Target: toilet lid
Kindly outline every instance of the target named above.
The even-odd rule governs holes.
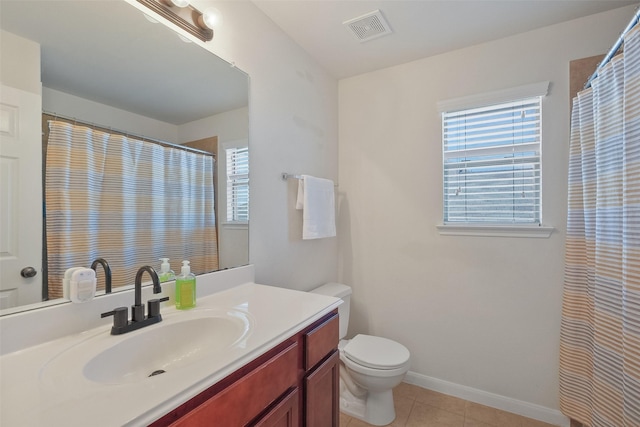
[[[343,350],[345,355],[354,362],[364,366],[376,369],[393,369],[402,366],[408,362],[410,354],[407,348],[396,342],[385,338],[360,334],[350,340]]]

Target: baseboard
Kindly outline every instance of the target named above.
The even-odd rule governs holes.
[[[473,402],[533,419],[561,427],[570,427],[570,420],[558,410],[530,403],[469,387],[449,382],[409,371],[405,377],[404,382]]]

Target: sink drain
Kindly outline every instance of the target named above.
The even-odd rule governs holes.
[[[166,372],[165,370],[159,369],[160,370],[156,370],[152,372],[149,376],[150,377],[162,374]]]

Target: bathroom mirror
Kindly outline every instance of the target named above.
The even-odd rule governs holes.
[[[248,150],[248,75],[195,43],[190,43],[164,24],[158,23],[125,1],[47,0],[0,0],[0,27],[2,31],[2,60],[12,57],[22,60],[21,47],[6,50],[14,35],[38,44],[40,51],[40,73],[42,81],[42,110],[81,125],[87,123],[135,137],[144,137],[176,144],[184,144],[216,152],[215,171],[215,191],[217,250],[219,270],[248,264],[248,222],[227,215],[227,179],[224,154],[230,148]],[[35,268],[36,277],[21,277],[25,266],[14,263],[0,265],[3,271],[0,297],[21,291],[20,287],[34,289],[34,282],[42,279],[44,262]],[[1,315],[67,301],[63,298],[51,300],[46,298],[46,293],[38,292],[31,299],[2,297]],[[18,211],[12,198],[3,197],[3,209],[20,217],[27,217],[34,212]],[[0,264],[12,257],[3,241],[0,250]],[[3,106],[2,112],[3,132],[8,122],[4,99],[0,99]],[[3,98],[9,93],[5,76],[1,74]],[[158,268],[160,263],[155,255],[145,263]],[[46,125],[33,120],[38,133],[44,132]],[[178,271],[181,259],[171,259],[171,267]],[[114,283],[114,292],[131,284]],[[14,230],[5,219],[2,231]],[[38,196],[34,202],[42,208],[42,197]],[[98,266],[97,274],[99,284],[103,273]],[[25,77],[34,72],[32,62],[31,69],[24,72]],[[19,241],[24,238],[16,232],[14,237]],[[6,157],[5,148],[0,153]]]

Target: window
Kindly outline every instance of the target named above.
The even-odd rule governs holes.
[[[248,222],[249,218],[249,159],[248,146],[244,147],[225,148],[226,159],[227,195],[226,202],[227,222]]]
[[[460,109],[442,112],[443,127],[444,224],[530,225],[541,225],[541,96],[533,96],[520,100],[497,103],[477,108]]]

